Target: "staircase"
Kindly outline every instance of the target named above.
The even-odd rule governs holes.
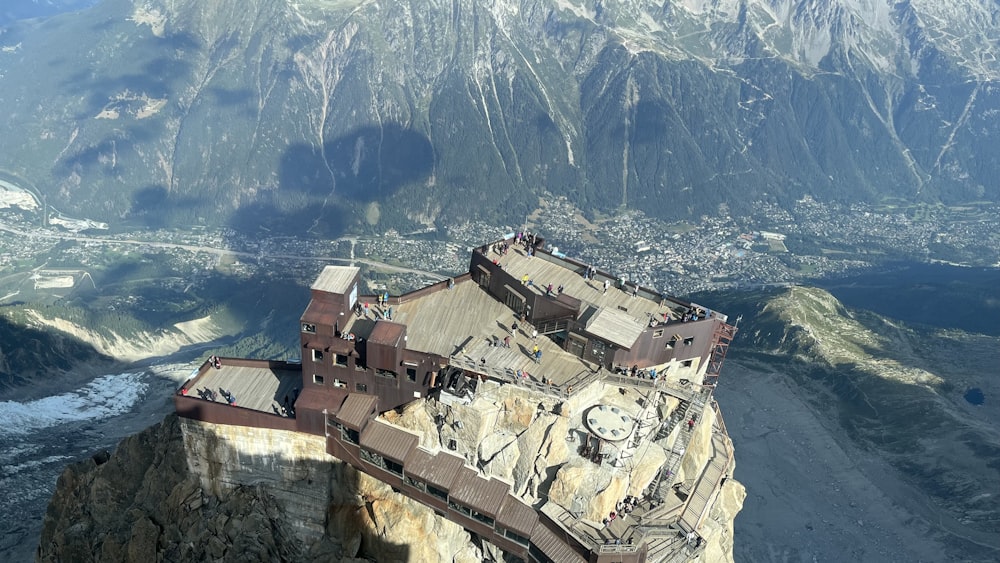
[[[676,427],[684,421],[689,420],[693,413],[702,412],[708,393],[693,394],[690,401],[682,399],[679,405],[663,423],[653,440],[669,452],[668,458],[649,486],[650,496],[658,501],[663,502],[669,489],[672,485],[675,476],[691,438],[691,432],[680,432],[671,449],[666,441]]]

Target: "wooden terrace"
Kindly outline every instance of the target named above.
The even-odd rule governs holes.
[[[585,279],[582,272],[572,268],[572,264],[541,253],[528,257],[521,246],[511,246],[507,254],[502,255],[490,250],[486,253],[489,258],[498,260],[503,269],[519,280],[527,275],[531,285],[526,284],[521,288],[543,296],[549,284],[554,288],[551,295],[556,295],[559,286],[563,286],[563,292],[599,309],[607,309],[625,313],[641,325],[647,325],[651,316],[662,322],[666,313],[671,321],[679,320],[689,305],[652,293],[646,288],[636,288],[636,282],[627,280],[624,287],[619,287],[619,280],[599,271],[593,279]],[[604,280],[609,280],[609,288],[604,292]]]
[[[224,393],[230,393],[235,399],[235,406],[281,416],[281,411],[286,395],[290,405],[294,404],[297,390],[301,387],[302,379],[301,369],[293,369],[286,367],[274,366],[267,362],[220,358],[220,368],[212,367],[207,361],[202,367],[196,377],[185,385],[186,396],[223,404],[228,403]]]

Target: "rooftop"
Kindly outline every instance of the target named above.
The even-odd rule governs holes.
[[[585,267],[578,267],[573,263],[539,253],[529,258],[522,248],[512,246],[506,255],[501,255],[491,250],[487,255],[498,260],[503,269],[518,279],[528,276],[527,290],[543,296],[546,292],[547,285],[552,284],[554,294],[560,285],[565,293],[582,301],[585,307],[620,312],[637,322],[640,329],[648,324],[651,316],[663,321],[663,314],[669,314],[672,320],[677,320],[687,307],[685,303],[670,299],[641,288],[635,292],[636,283],[625,280],[624,287],[619,287],[619,279],[599,271],[593,279],[584,279],[583,274]],[[608,289],[604,288],[604,281],[608,281]]]
[[[359,273],[361,269],[351,266],[333,266],[327,265],[324,268],[311,287],[311,289],[325,291],[332,293],[345,294],[350,288],[350,284]]]
[[[426,294],[393,306],[391,323],[377,321],[376,325],[406,325],[407,349],[449,357],[459,355],[497,369],[527,372],[526,378],[541,381],[543,377],[557,385],[561,385],[583,371],[590,371],[594,367],[575,356],[563,350],[552,340],[541,336],[531,340],[531,326],[520,322],[514,312],[471,280],[465,280],[455,284],[453,290],[444,289]],[[363,318],[352,316],[343,331],[369,335],[373,339],[384,331],[367,328]],[[375,303],[369,302],[373,316],[379,316],[384,312]],[[543,354],[536,364],[533,354],[535,344]],[[517,334],[512,336],[511,325],[516,322],[518,326]],[[504,337],[510,337],[510,348],[503,346]],[[493,346],[494,337],[501,346]]]

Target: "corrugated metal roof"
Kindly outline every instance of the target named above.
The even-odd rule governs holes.
[[[525,537],[531,537],[532,530],[534,529],[538,521],[538,516],[535,510],[512,495],[508,494],[503,500],[496,516],[497,524],[505,528],[513,531]]]
[[[345,266],[333,266],[327,265],[323,270],[312,285],[310,289],[324,291],[339,294],[345,294],[350,288],[351,284],[360,271],[359,267]]]
[[[414,448],[404,462],[404,472],[440,489],[447,490],[451,489],[459,472],[465,465],[465,458],[442,452],[435,455],[420,448]]]
[[[544,525],[539,524],[534,529],[531,536],[531,543],[533,544],[553,561],[564,563],[586,563],[587,560],[573,549],[564,541],[547,527]]]
[[[365,394],[351,393],[346,398],[335,416],[336,420],[353,429],[360,430],[364,427],[370,416],[374,411],[378,396]]]
[[[586,330],[593,335],[627,349],[631,348],[646,326],[639,323],[632,317],[623,311],[607,308],[603,308],[591,317],[586,326]]]
[[[302,410],[308,410],[321,411],[325,409],[333,410],[332,407],[342,401],[340,393],[345,391],[338,389],[329,389],[322,391],[311,386],[307,386],[301,393],[295,403],[296,408]]]
[[[400,345],[403,336],[405,332],[406,326],[402,324],[396,323],[389,321],[383,320],[377,322],[368,337],[368,341],[376,343],[395,347]]]
[[[341,310],[339,306],[328,302],[315,300],[311,300],[301,318],[302,322],[320,325],[327,325],[332,326],[336,324],[345,326],[338,326],[342,331],[350,321],[350,318],[342,318],[340,314]]]
[[[449,491],[450,498],[481,513],[494,516],[498,513],[500,504],[510,491],[510,485],[497,479],[485,479],[479,476],[476,470],[466,467],[458,475],[453,486]]]
[[[410,452],[418,442],[418,437],[400,428],[375,420],[369,423],[361,433],[360,440],[361,447],[381,455],[402,464]]]

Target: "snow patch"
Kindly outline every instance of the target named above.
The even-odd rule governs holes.
[[[145,25],[149,26],[154,36],[163,38],[166,22],[166,15],[162,13],[157,9],[144,4],[144,6],[137,6],[133,14],[128,20],[133,22],[140,26]]]
[[[5,401],[0,403],[0,435],[23,435],[35,430],[44,429],[64,423],[111,417],[128,412],[143,396],[148,386],[141,373],[124,373],[99,377],[78,390],[27,402]]]

